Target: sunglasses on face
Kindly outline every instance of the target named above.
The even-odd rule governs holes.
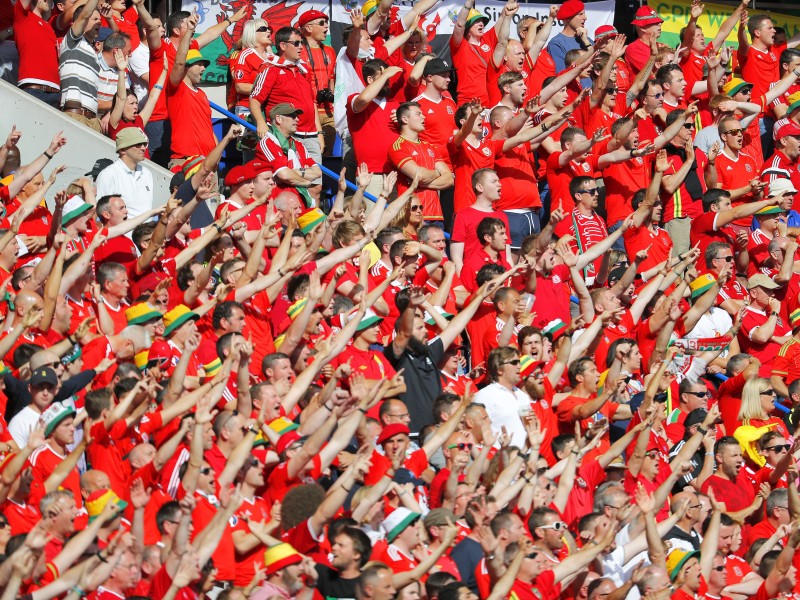
[[[212,470],[212,468],[210,467],[206,467],[201,469],[200,470],[200,474],[204,475],[208,475],[211,474]]]
[[[542,529],[550,529],[554,530],[559,531],[563,529],[566,529],[567,527],[566,523],[559,521],[549,525],[540,526],[539,528]]]
[[[580,190],[580,193],[584,194],[588,194],[593,196],[597,196],[599,194],[599,190],[596,188],[591,188],[593,189],[588,189]]]
[[[716,257],[715,260],[723,260],[727,262],[731,262],[735,259],[734,258],[732,255],[730,256]]]
[[[531,559],[536,559],[538,555],[538,551],[534,551],[527,554],[526,553],[526,558]]]
[[[686,393],[690,394],[698,398],[706,398],[710,396],[709,392],[708,391],[700,392],[695,392],[687,391]]]
[[[718,571],[716,572],[721,572],[725,571],[726,568],[725,565],[719,565],[714,567],[713,566],[713,570]]]
[[[267,26],[262,26],[256,29],[257,30],[255,31],[259,33],[272,32],[272,28],[271,28]]]
[[[517,366],[520,364],[520,360],[518,359],[512,359],[514,360],[507,361],[501,364],[506,365],[513,365]]]
[[[790,451],[791,445],[789,444],[779,444],[772,446],[766,448],[767,451],[771,451],[777,453],[781,453]]]
[[[663,93],[655,93],[657,94],[652,94],[646,95],[649,97],[660,99],[663,97]]]
[[[744,132],[743,131],[740,127],[739,129],[733,129],[723,132],[725,134],[736,135],[740,135]]]
[[[473,443],[458,443],[456,444],[452,444],[447,446],[448,449],[456,449],[456,448],[461,451],[468,450],[472,450],[473,446]]]
[[[290,44],[296,47],[300,47],[303,41],[297,40],[290,41],[292,40],[283,43]]]
[[[696,129],[695,128],[695,124],[693,123],[685,123],[683,126],[683,128],[690,130]]]
[[[770,388],[759,392],[760,395],[764,395],[775,396],[776,394],[775,390]]]
[[[423,206],[421,205],[413,205],[409,207],[412,212],[422,211],[423,210]]]

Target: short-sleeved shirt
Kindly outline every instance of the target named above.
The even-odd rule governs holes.
[[[347,121],[353,144],[357,164],[366,163],[371,173],[376,174],[387,174],[394,168],[388,156],[389,150],[392,144],[397,138],[397,132],[391,122],[391,114],[399,106],[398,102],[382,98],[374,99],[361,111],[357,113],[353,110],[353,103],[358,95],[354,94],[347,99]]]
[[[742,73],[742,78],[753,85],[751,97],[758,98],[767,93],[772,83],[780,79],[779,64],[779,57],[785,46],[772,46],[764,51],[751,46],[745,55],[739,50],[738,55]]]
[[[211,109],[205,92],[198,88],[192,89],[182,80],[176,87],[169,83],[167,89],[169,118],[172,123],[172,135],[171,142],[172,158],[182,158],[191,156],[208,155],[216,145],[216,140],[211,123]]]
[[[567,213],[573,210],[575,206],[574,200],[569,191],[569,182],[576,177],[583,176],[593,177],[597,167],[597,155],[589,154],[585,161],[579,162],[574,160],[569,162],[563,168],[558,164],[562,152],[554,152],[547,158],[547,180],[551,190],[551,208],[557,208],[560,202],[563,209]]]
[[[78,103],[82,108],[97,113],[97,100],[99,77],[99,67],[98,58],[94,49],[83,36],[76,38],[70,28],[63,41],[59,56],[59,74],[61,81],[61,106],[68,102]]]
[[[436,170],[436,162],[444,162],[440,150],[428,142],[422,141],[415,142],[400,136],[392,144],[388,153],[389,159],[398,171],[397,194],[400,195],[410,187],[411,179],[400,171],[401,167],[409,161],[413,161],[418,167],[431,170]],[[438,191],[433,189],[428,189],[420,185],[415,192],[415,196],[422,201],[423,209],[423,219],[428,220],[442,220],[443,216]]]
[[[781,346],[774,360],[771,374],[779,377],[783,379],[787,386],[796,380],[800,378],[800,342],[792,337]]]
[[[503,140],[482,139],[477,146],[474,146],[466,139],[457,147],[452,136],[447,142],[447,150],[452,160],[455,178],[454,199],[454,210],[457,214],[471,205],[475,200],[475,193],[471,184],[471,177],[474,172],[483,168],[493,168],[497,157],[501,155],[504,144]]]
[[[472,44],[465,35],[460,44],[456,46],[451,36],[450,43],[450,52],[453,65],[458,73],[469,73],[469,76],[459,77],[458,84],[458,98],[463,102],[473,98],[480,98],[484,106],[490,106],[486,82],[486,72],[498,39],[495,30],[492,28],[485,32],[477,44]]]
[[[767,322],[769,318],[767,313],[748,304],[745,309],[741,328],[738,335],[741,350],[757,358],[761,363],[760,376],[769,377],[773,366],[773,360],[782,346],[778,343],[770,340],[765,343],[760,343],[752,340],[753,331]],[[791,329],[788,324],[783,321],[782,316],[777,316],[773,337],[791,336]]]
[[[607,212],[606,223],[611,226],[624,219],[633,212],[631,201],[633,197],[638,190],[647,188],[650,182],[652,170],[652,156],[641,156],[619,163],[611,164],[602,170],[603,179],[606,189],[606,208]]]
[[[449,153],[444,149],[455,128],[455,119],[456,106],[449,94],[443,94],[441,99],[437,101],[430,98],[424,92],[413,99],[419,103],[425,117],[425,129],[420,134],[420,139],[442,149],[442,159],[452,168]]]
[[[60,85],[58,48],[56,35],[51,25],[33,12],[32,7],[26,9],[22,2],[15,2],[14,7],[14,36],[19,56],[19,85],[28,84],[34,84],[43,85],[59,89]]]
[[[432,409],[434,400],[442,393],[442,389],[438,366],[444,356],[445,349],[441,338],[437,336],[428,342],[427,347],[428,353],[420,355],[412,352],[408,348],[398,357],[394,355],[391,344],[387,344],[384,350],[385,357],[395,370],[404,369],[404,379],[408,390],[399,397],[407,405],[411,420],[409,427],[412,432],[419,432],[424,426],[433,423]]]
[[[639,227],[633,226],[626,230],[623,235],[626,251],[631,259],[639,251],[649,247],[647,256],[639,267],[639,271],[647,271],[666,260],[673,245],[671,238],[667,232],[656,224],[650,227],[646,226]]]
[[[713,475],[706,479],[701,486],[701,493],[706,494],[709,488],[713,489],[714,493],[717,498],[724,498],[727,510],[731,512],[737,512],[746,508],[751,505],[755,497],[756,492],[743,467],[734,481],[722,478],[717,475]]]
[[[701,197],[706,190],[704,175],[704,170],[708,160],[705,154],[700,149],[695,149],[695,161],[697,165],[696,172],[701,187],[700,194],[697,198],[693,198],[686,186],[686,179],[671,195],[663,191],[663,183],[661,196],[664,203],[663,222],[668,222],[674,219],[687,217],[694,219],[703,213]],[[684,159],[672,149],[668,148],[668,155],[669,167],[664,174],[665,177],[675,174],[684,163]]]
[[[456,212],[454,222],[451,241],[455,242],[459,242],[464,244],[463,258],[465,263],[470,260],[472,255],[481,249],[482,245],[477,235],[477,228],[480,222],[485,218],[496,218],[503,221],[507,232],[510,231],[507,216],[502,211],[496,210],[489,212],[484,212],[471,206]]]
[[[735,158],[731,158],[722,150],[715,161],[718,185],[724,190],[733,190],[748,186],[751,180],[759,177],[758,167],[752,158],[742,152]],[[750,203],[757,200],[751,192],[732,200],[733,208],[741,205]],[[748,227],[753,218],[748,216],[733,222],[734,224],[744,227]]]
[[[245,48],[238,55],[235,66],[231,69],[232,77],[234,84],[254,84],[257,76],[266,61],[258,53],[255,48]],[[249,109],[249,94],[240,94],[236,92],[236,106]]]

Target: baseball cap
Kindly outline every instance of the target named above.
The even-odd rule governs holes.
[[[34,386],[46,383],[52,385],[58,385],[58,378],[54,370],[50,367],[41,367],[36,369],[32,375],[29,383]]]
[[[424,65],[423,76],[450,73],[455,69],[445,60],[440,58],[433,58]]]
[[[775,139],[779,139],[787,136],[800,137],[800,126],[791,121],[779,127],[776,133]]]
[[[280,103],[271,109],[269,114],[270,120],[274,120],[275,116],[292,116],[303,113],[303,110],[296,107],[289,103]]]
[[[96,160],[92,168],[89,172],[85,173],[85,177],[86,176],[92,177],[93,180],[96,180],[101,171],[102,171],[113,163],[114,161],[110,159],[104,158],[100,159]]]
[[[776,289],[781,287],[765,274],[761,273],[757,273],[749,278],[747,281],[747,289],[751,290],[757,287],[761,287],[767,289]]]

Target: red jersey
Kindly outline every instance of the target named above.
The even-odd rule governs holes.
[[[470,73],[468,77],[459,77],[457,94],[459,98],[466,100],[479,97],[484,106],[491,106],[486,83],[486,73],[494,48],[499,40],[494,29],[488,29],[483,35],[477,44],[470,43],[465,34],[460,44],[456,45],[452,37],[449,42],[451,58],[454,66],[458,73]]]
[[[764,95],[769,89],[771,84],[780,79],[779,64],[779,58],[782,51],[786,47],[785,46],[773,46],[764,52],[751,45],[746,54],[738,52],[739,61],[741,68],[741,73],[744,80],[753,84],[751,98],[757,98]]]
[[[653,157],[648,155],[631,159],[620,163],[612,164],[603,169],[602,173],[606,188],[606,208],[607,212],[606,223],[611,226],[623,220],[634,211],[631,202],[633,197],[638,190],[648,187],[651,179]]]
[[[167,90],[169,119],[172,123],[171,154],[172,158],[182,158],[191,156],[208,155],[216,145],[216,140],[211,123],[212,114],[208,99],[205,93],[202,89],[190,87],[182,80],[176,87],[168,83]]]
[[[395,127],[391,122],[392,113],[400,106],[397,102],[383,98],[374,99],[360,112],[356,113],[353,109],[353,103],[358,94],[352,94],[347,101],[347,119],[348,127],[352,137],[353,147],[357,164],[366,163],[371,173],[378,174],[385,174],[393,170],[393,166],[388,156],[389,149],[397,137],[397,132]]]
[[[452,136],[447,142],[447,150],[453,162],[455,178],[454,201],[454,210],[456,214],[473,204],[475,200],[475,194],[471,184],[471,177],[474,172],[483,168],[493,168],[496,160],[501,154],[505,142],[501,140],[481,139],[476,147],[466,139],[457,147]]]
[[[26,9],[20,1],[13,4],[14,18],[13,29],[19,57],[19,74],[18,85],[33,84],[49,86],[58,90],[60,86],[58,47],[57,37],[51,25],[33,12],[32,7]]]
[[[771,375],[777,376],[784,380],[787,386],[797,379],[800,379],[800,343],[793,336],[780,347],[777,355],[774,360]]]
[[[537,180],[533,170],[534,156],[529,144],[523,143],[496,157],[495,162],[495,170],[502,183],[501,196],[495,207],[500,210],[527,209],[540,209],[542,205],[539,194]]]
[[[626,251],[629,257],[633,258],[638,251],[650,247],[646,257],[639,267],[639,271],[646,271],[668,259],[669,251],[673,248],[673,243],[668,233],[656,224],[650,227],[644,226],[640,227],[632,226],[623,233],[623,237]]]
[[[167,81],[169,81],[169,74],[174,64],[177,52],[177,43],[171,39],[162,40],[160,47],[150,52],[149,62],[150,70],[150,77],[148,86],[151,90],[158,80],[163,70],[163,58],[166,54],[168,63],[168,70]],[[156,105],[151,116],[150,121],[155,121],[166,120],[168,116],[167,105],[167,94],[162,93],[157,100]],[[196,40],[190,41],[190,49],[199,50],[199,46]]]
[[[470,206],[462,210],[456,212],[454,222],[451,241],[464,243],[463,259],[465,265],[471,258],[472,254],[478,252],[483,246],[483,242],[477,238],[477,228],[480,222],[485,218],[496,218],[503,221],[508,233],[510,229],[507,217],[502,211],[494,210],[490,212],[485,212]]]
[[[436,171],[436,162],[443,162],[441,151],[434,146],[424,141],[413,142],[401,136],[391,145],[388,153],[389,159],[395,166],[398,172],[397,189],[397,194],[400,195],[408,189],[412,180],[400,171],[401,167],[409,161],[413,161],[418,167]],[[419,186],[414,195],[422,201],[424,220],[443,220],[442,211],[438,191]]]
[[[761,180],[767,183],[783,178],[790,179],[795,188],[800,190],[800,171],[796,162],[790,161],[783,152],[776,150],[773,155],[763,163],[761,173]],[[800,191],[795,197],[792,209],[797,211],[800,207]]]
[[[429,98],[424,91],[413,100],[421,105],[420,106],[425,117],[425,129],[419,135],[422,140],[440,148],[444,149],[455,128],[455,118],[456,106],[449,94],[444,93],[439,101]],[[452,170],[452,166],[449,153],[441,152],[442,158]]]
[[[560,203],[564,211],[568,213],[574,209],[575,205],[574,200],[569,191],[569,182],[576,177],[583,176],[593,177],[597,167],[598,157],[594,154],[589,154],[585,161],[570,160],[563,168],[559,164],[559,160],[562,153],[558,151],[551,154],[547,160],[547,179],[551,192],[551,208],[557,208]]]
[[[722,189],[732,190],[748,186],[751,180],[759,176],[758,170],[755,161],[747,155],[741,152],[733,159],[723,150],[717,157],[715,162],[718,184]],[[756,200],[752,192],[736,198],[732,202],[734,208],[743,204],[748,204]],[[748,216],[732,222],[736,225],[748,228],[752,222],[752,217]]]
[[[258,53],[255,48],[244,48],[238,55],[235,65],[231,70],[233,85],[240,84],[253,84],[262,68],[266,64],[267,60],[261,57]],[[250,94],[241,94],[236,91],[236,106],[238,106],[249,109],[249,102]]]
[[[299,117],[297,133],[301,135],[317,134],[315,96],[311,82],[311,75],[303,61],[295,65],[277,57],[269,61],[256,77],[250,97],[258,101],[267,116],[276,105],[283,103],[289,103],[303,111]]]
[[[741,329],[738,335],[741,351],[749,354],[761,361],[761,368],[758,373],[763,377],[769,377],[773,366],[773,360],[782,346],[771,340],[765,343],[756,342],[752,340],[753,330],[766,323],[769,317],[764,311],[758,309],[751,305],[746,305]],[[778,315],[773,337],[791,336],[791,327]],[[731,509],[735,511],[740,509]]]

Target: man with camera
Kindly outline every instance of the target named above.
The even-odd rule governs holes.
[[[303,37],[303,43],[300,54],[303,61],[308,65],[311,75],[311,83],[317,105],[320,128],[317,139],[321,147],[321,154],[328,156],[332,150],[336,133],[334,125],[333,108],[334,96],[333,92],[335,71],[336,54],[332,48],[324,43],[327,37],[329,28],[329,17],[324,13],[313,9],[305,12],[299,17],[297,26]],[[307,148],[309,147],[308,141],[304,141]]]
[[[270,129],[264,115],[270,113],[277,105],[287,103],[298,109],[297,115],[298,119],[296,131],[291,136],[306,148],[311,158],[317,163],[321,163],[321,150],[317,134],[320,130],[314,93],[306,64],[301,58],[301,50],[304,38],[296,28],[284,27],[277,31],[274,39],[278,55],[268,61],[255,80],[250,98],[250,110],[256,125],[259,140],[263,139]]]

